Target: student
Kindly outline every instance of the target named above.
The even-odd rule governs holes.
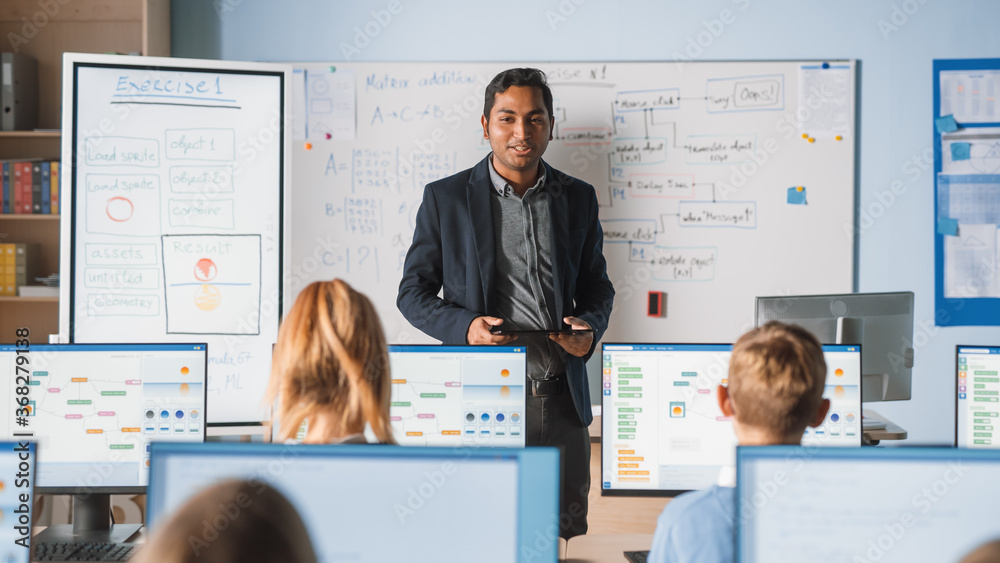
[[[367,424],[380,443],[394,443],[389,413],[390,391],[390,373],[388,351],[380,320],[370,300],[340,279],[330,281],[314,282],[302,291],[281,324],[275,349],[267,397],[268,404],[279,403],[274,416],[280,427],[280,440],[293,439],[304,421],[308,421],[304,443],[366,443],[364,432]]]
[[[743,335],[734,346],[729,366],[728,388],[720,385],[717,390],[719,405],[724,415],[731,418],[734,430],[740,445],[798,445],[807,426],[817,426],[823,422],[831,403],[823,397],[827,369],[821,345],[813,335],[801,327],[772,321]],[[708,489],[684,494],[669,502],[660,516],[648,560],[652,563],[675,562],[734,562],[735,558],[735,470],[729,468],[720,474],[720,483]]]
[[[229,480],[213,485],[192,498],[155,531],[152,537],[133,559],[133,563],[192,563],[201,561],[217,563],[317,563],[317,558],[305,526],[293,505],[276,490],[261,483],[242,480]]]

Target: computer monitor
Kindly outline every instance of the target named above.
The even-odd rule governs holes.
[[[811,332],[824,344],[863,344],[865,351],[862,369],[864,384],[863,402],[909,400],[911,396],[911,375],[913,364],[914,320],[914,296],[912,292],[866,293],[827,295],[756,297],[755,316],[757,327],[771,320],[800,325]]]
[[[472,346],[436,346],[392,345],[389,349],[392,378],[390,415],[395,439],[401,445],[438,446],[456,446],[470,444],[499,447],[523,447],[525,443],[524,432],[524,419],[526,396],[526,347]]]
[[[995,439],[997,432],[996,426],[1000,423],[1000,347],[958,345],[956,351],[956,446],[964,448],[1000,448],[1000,440]]]
[[[233,443],[195,444],[155,444],[148,499],[148,521],[152,533],[191,496],[213,483],[226,478],[245,478],[269,483],[286,496],[302,516],[320,561],[499,562],[526,561],[555,561],[558,554],[559,451],[551,448],[422,448],[374,445],[297,445]]]
[[[716,483],[723,468],[732,465],[737,440],[730,419],[724,416],[717,402],[717,386],[726,385],[732,344],[620,344],[604,343],[603,347],[602,418],[602,496],[673,496],[689,490],[706,488]],[[818,446],[861,446],[861,346],[825,345],[823,349],[827,367],[825,397],[832,403],[823,425],[806,430],[801,443]]]
[[[36,488],[40,493],[75,494],[73,526],[48,526],[39,541],[124,541],[138,529],[138,525],[109,527],[110,494],[144,494],[148,479],[151,441],[204,442],[207,350],[206,343],[190,344],[32,344],[25,355],[14,345],[0,345],[0,380],[12,385],[17,372],[18,358],[27,357],[30,371],[28,426],[13,426],[13,400],[0,405],[0,421],[7,426],[8,440],[16,432],[30,430],[38,443]]]
[[[884,563],[924,561],[958,561],[974,548],[999,536],[996,508],[1000,503],[1000,489],[996,485],[1000,470],[1000,451],[945,448],[806,448],[791,446],[738,447],[737,458],[737,560],[744,563],[779,561],[877,561]]]
[[[32,505],[34,501],[33,486],[35,444],[30,442],[0,442],[0,560],[9,563],[28,563],[31,554],[29,546],[32,529]]]

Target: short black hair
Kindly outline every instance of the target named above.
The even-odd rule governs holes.
[[[492,79],[485,91],[484,116],[488,122],[495,102],[495,95],[505,93],[511,86],[531,87],[538,88],[542,91],[544,105],[550,117],[554,117],[552,94],[547,82],[545,73],[539,69],[529,68],[513,68],[501,72]]]

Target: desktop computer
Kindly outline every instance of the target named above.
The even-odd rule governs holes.
[[[755,318],[757,327],[772,320],[799,325],[813,333],[822,344],[863,344],[865,351],[862,368],[864,384],[863,402],[910,400],[911,396],[911,381],[914,352],[913,348],[914,328],[914,294],[910,292],[864,293],[823,295],[756,297]],[[866,423],[865,429],[875,428]]]
[[[153,534],[185,501],[213,483],[229,478],[242,478],[269,484],[279,490],[297,509],[308,531],[320,561],[497,562],[528,561],[555,561],[558,555],[559,453],[555,448],[413,447],[378,445],[314,445],[219,443],[201,444],[153,444],[153,461],[148,496],[148,524]]]
[[[0,561],[7,563],[28,563],[30,554],[29,544],[32,527],[32,505],[35,499],[33,492],[34,463],[35,444],[30,442],[0,442]],[[27,495],[28,500],[24,502],[22,495]]]
[[[1000,451],[945,448],[806,448],[794,446],[739,447],[737,451],[737,560],[744,563],[779,561],[877,561],[884,563],[923,561],[957,561],[978,546],[997,537],[996,507],[1000,504],[1000,489],[996,485],[1000,472]]]
[[[521,447],[525,446],[524,421],[526,394],[526,347],[392,345],[389,349],[392,378],[390,415],[395,439],[399,445],[440,446],[480,445],[498,447]]]
[[[8,440],[23,430],[31,431],[37,443],[36,491],[43,493],[74,494],[72,526],[50,526],[35,539],[40,542],[124,542],[138,530],[139,525],[109,525],[110,494],[144,494],[148,480],[151,442],[161,441],[202,443],[205,436],[207,345],[200,344],[32,344],[29,354],[18,354],[15,345],[0,345],[0,380],[12,386],[19,358],[27,357],[30,370],[28,426],[13,426],[13,401],[0,405],[0,426]]]
[[[996,427],[1000,421],[1000,347],[958,345],[956,349],[956,446],[962,448],[1000,448]]]
[[[728,370],[732,344],[637,344],[605,343],[602,347],[602,496],[673,496],[689,490],[706,488],[716,483],[722,468],[732,465],[736,439],[731,422],[718,407],[717,386],[728,384]],[[861,346],[825,345],[822,350],[828,367],[824,395],[832,404],[823,425],[806,430],[801,442],[806,445],[856,447],[861,446]]]

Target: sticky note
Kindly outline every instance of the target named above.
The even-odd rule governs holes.
[[[787,203],[793,205],[807,205],[806,194],[806,190],[804,186],[797,186],[795,187],[791,187],[787,189]]]
[[[951,144],[951,158],[953,161],[970,160],[971,144],[967,142],[955,142]]]
[[[945,116],[935,119],[935,127],[938,133],[946,133],[955,131],[958,129],[958,125],[953,116],[950,114]]]
[[[948,236],[958,236],[958,220],[945,217],[940,217],[938,220],[937,233]]]

